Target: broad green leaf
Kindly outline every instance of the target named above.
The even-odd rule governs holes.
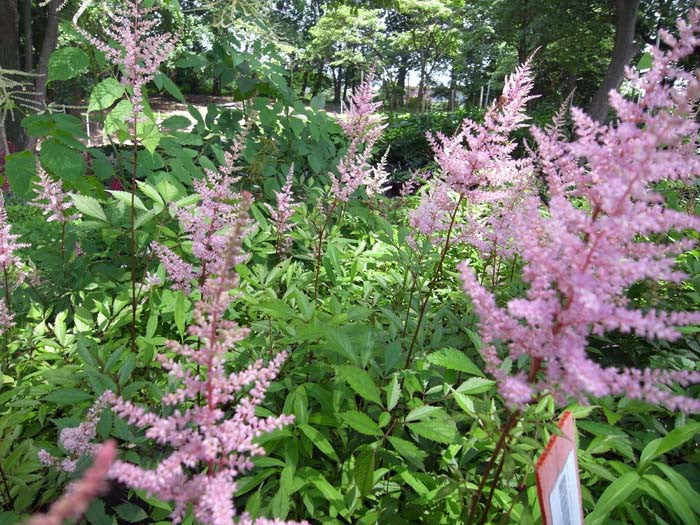
[[[126,129],[126,121],[132,113],[133,106],[129,100],[121,100],[116,105],[107,115],[105,119],[104,131],[104,135],[110,135],[122,129],[122,130]]]
[[[52,392],[45,396],[42,400],[62,405],[72,405],[82,401],[90,400],[94,397],[86,392],[73,388],[63,388]]]
[[[638,468],[641,473],[650,463],[658,457],[678,447],[687,441],[697,436],[700,432],[700,423],[693,422],[677,428],[671,431],[664,437],[653,440],[646,445],[641,454]]]
[[[318,94],[312,98],[310,102],[310,106],[313,110],[318,111],[325,108],[325,97],[322,95]]]
[[[653,493],[660,494],[670,505],[670,509],[681,518],[682,522],[686,525],[698,525],[697,518],[682,495],[667,481],[657,475],[645,474],[642,479],[651,483],[654,487]]]
[[[356,366],[344,365],[336,368],[337,375],[347,382],[354,391],[366,400],[373,402],[381,406],[381,398],[380,391],[374,383],[370,375],[364,370]]]
[[[57,80],[67,80],[73,78],[82,73],[89,67],[89,56],[82,50],[75,47],[65,47],[55,51],[50,55],[48,65],[48,81],[51,82]]]
[[[694,510],[696,514],[700,515],[700,493],[695,490],[684,476],[666,464],[659,462],[654,462],[654,466],[659,468],[673,486],[682,496]]]
[[[338,416],[344,423],[360,433],[372,436],[381,436],[382,432],[374,420],[364,413],[357,411],[349,411],[347,412],[339,413]]]
[[[344,500],[340,492],[328,482],[324,476],[319,474],[311,480],[313,484],[329,502],[331,506],[335,509],[335,511],[342,515],[347,515],[347,508],[344,502]]]
[[[114,509],[119,516],[121,518],[131,523],[134,523],[145,520],[149,517],[147,514],[142,508],[130,503],[123,503],[114,507]]]
[[[54,139],[50,138],[42,142],[41,149],[39,155],[42,165],[47,171],[63,180],[80,189],[84,189],[85,182],[83,177],[86,171],[86,163],[82,154],[75,149],[68,147]]]
[[[5,157],[5,173],[11,188],[19,197],[24,198],[29,194],[32,184],[32,182],[36,175],[36,166],[34,156],[27,150],[22,152],[14,153],[10,154]]]
[[[147,183],[142,181],[137,181],[138,186],[141,191],[148,197],[157,203],[158,205],[163,206],[165,204],[162,197],[154,187]]]
[[[597,502],[593,512],[585,518],[585,525],[594,525],[603,524],[608,516],[615,508],[626,500],[637,488],[641,479],[637,472],[632,471],[621,476],[608,486]]]
[[[82,195],[70,194],[71,198],[78,211],[85,215],[107,222],[107,218],[99,202],[94,198]]]
[[[103,110],[109,108],[112,104],[123,96],[125,92],[124,86],[117,80],[113,78],[108,78],[96,84],[89,98],[88,111],[94,111]]]
[[[159,89],[164,89],[173,97],[180,102],[185,103],[185,99],[182,93],[176,84],[167,76],[161,72],[158,72],[154,78],[154,82]]]
[[[116,200],[125,204],[129,208],[131,207],[131,203],[132,195],[130,192],[115,190],[109,190]],[[134,207],[143,211],[147,211],[146,207],[138,196],[134,195]]]
[[[177,296],[174,309],[174,320],[179,334],[182,338],[185,334],[185,297],[182,293],[178,293]]]
[[[405,419],[406,422],[417,421],[425,419],[435,415],[443,410],[440,406],[422,405],[410,411],[407,415]]]
[[[455,422],[448,418],[442,418],[438,419],[430,419],[406,425],[414,432],[420,436],[433,441],[444,444],[452,444],[457,442],[459,436]]]
[[[393,374],[392,378],[390,382],[386,387],[387,409],[389,411],[393,410],[396,406],[400,398],[400,387],[397,374]]]
[[[359,453],[355,459],[354,472],[353,472],[355,481],[362,497],[366,497],[371,491],[374,485],[375,451],[369,448],[365,448]]]
[[[338,462],[340,461],[336,453],[330,443],[318,430],[307,424],[300,424],[296,426],[312,443],[315,446],[324,454]]]
[[[476,366],[466,354],[454,348],[444,348],[427,356],[427,360],[431,363],[451,370],[455,370],[478,376],[483,376],[483,372]]]
[[[417,447],[414,443],[395,436],[388,436],[388,440],[393,447],[400,455],[421,468],[424,468],[423,461],[427,456],[427,453]]]

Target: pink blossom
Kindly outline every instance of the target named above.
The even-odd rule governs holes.
[[[92,501],[106,490],[107,486],[106,478],[108,472],[116,457],[116,442],[110,440],[95,448],[94,460],[92,466],[88,468],[80,479],[69,486],[65,494],[52,504],[47,513],[35,515],[27,521],[27,525],[63,525],[66,520],[77,519],[83,515]]]
[[[668,387],[674,383],[683,386],[700,382],[700,372],[681,370],[669,371],[605,368],[587,356],[588,335],[616,330],[651,339],[676,340],[679,336],[676,326],[700,323],[700,312],[669,312],[651,308],[644,310],[634,309],[624,294],[630,285],[649,278],[678,284],[685,276],[674,267],[676,254],[691,247],[690,241],[665,242],[665,232],[699,229],[700,218],[665,207],[663,196],[655,190],[655,184],[666,179],[692,184],[700,171],[700,159],[697,155],[699,125],[693,118],[700,93],[698,74],[693,75],[677,68],[676,61],[692,52],[700,41],[700,10],[691,11],[689,24],[679,22],[680,39],[666,38],[672,47],[667,51],[654,50],[654,67],[643,77],[630,73],[630,79],[644,90],[638,102],[627,100],[617,93],[611,93],[611,104],[618,114],[618,121],[604,126],[594,122],[582,110],[572,109],[576,138],[570,142],[551,130],[531,129],[538,146],[535,159],[545,175],[551,199],[545,208],[534,194],[525,194],[509,215],[510,236],[524,262],[523,277],[529,286],[524,296],[512,299],[503,307],[497,306],[493,296],[481,286],[466,262],[460,266],[465,291],[471,295],[474,309],[481,319],[480,335],[485,345],[482,351],[489,372],[499,380],[504,396],[511,405],[526,405],[540,393],[551,392],[561,404],[572,398],[619,394],[687,412],[700,412],[700,401],[674,394]],[[512,374],[500,355],[506,354],[514,364],[527,356],[530,368]]]
[[[37,169],[39,179],[36,183],[37,187],[37,193],[32,203],[33,205],[42,209],[44,214],[48,216],[47,222],[56,221],[60,223],[67,223],[75,220],[79,218],[80,214],[68,214],[68,210],[72,207],[69,196],[64,192],[60,181],[55,181],[39,166]]]
[[[289,170],[284,185],[280,191],[275,191],[276,201],[276,208],[265,202],[265,204],[275,225],[278,237],[278,253],[287,253],[291,245],[291,237],[283,235],[291,228],[290,220],[295,210],[300,205],[294,201],[292,190],[292,179],[294,167],[293,164]]]
[[[79,27],[75,27],[82,36],[104,54],[109,62],[121,68],[121,80],[123,84],[130,87],[132,91],[133,116],[136,117],[142,108],[143,87],[154,78],[160,66],[173,51],[178,38],[166,32],[159,34],[154,31],[157,24],[156,17],[148,17],[155,9],[143,7],[141,0],[120,0],[114,12],[108,9],[104,11],[107,18],[102,26],[107,41],[100,40]]]
[[[372,101],[373,97],[372,87],[373,75],[369,74],[351,96],[349,106],[346,113],[339,123],[350,140],[347,151],[337,166],[338,176],[333,176],[331,189],[332,193],[338,201],[346,202],[358,188],[369,181],[371,190],[379,191],[384,181],[374,182],[378,175],[381,180],[382,171],[377,173],[373,171],[369,161],[372,154],[372,149],[386,127],[380,116],[375,114],[382,103]]]

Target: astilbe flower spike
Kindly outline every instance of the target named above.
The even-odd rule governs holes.
[[[93,464],[87,469],[80,479],[70,484],[65,494],[51,505],[47,513],[34,515],[28,521],[26,525],[63,525],[66,520],[80,518],[87,510],[90,503],[108,488],[107,475],[109,470],[116,458],[116,441],[110,440],[96,447]]]
[[[77,31],[89,42],[104,53],[109,62],[121,68],[122,75],[121,82],[132,89],[132,115],[134,119],[142,109],[142,96],[144,86],[154,78],[160,66],[172,52],[179,38],[167,32],[159,34],[153,31],[157,24],[157,19],[147,16],[155,9],[143,7],[141,0],[120,0],[114,13],[110,10],[105,11],[108,19],[102,27],[108,41],[103,41],[91,35],[76,24]]]
[[[38,165],[37,170],[39,180],[35,183],[37,187],[37,193],[32,202],[33,205],[41,209],[49,222],[55,221],[64,224],[75,220],[79,218],[80,214],[69,214],[68,212],[72,206],[69,196],[65,193],[60,182],[54,180]]]
[[[235,165],[245,144],[245,138],[248,132],[247,126],[236,137],[230,151],[225,154],[224,163],[216,170],[205,169],[205,178],[192,182],[199,199],[195,205],[172,209],[187,237],[192,243],[192,253],[198,262],[197,266],[186,261],[166,246],[153,242],[151,247],[164,265],[169,278],[173,281],[175,288],[189,293],[193,280],[201,286],[215,262],[221,259],[226,248],[226,232],[232,225],[239,213],[239,195],[232,187],[240,178],[234,175],[239,169]],[[240,263],[246,257],[241,255]]]
[[[276,208],[265,202],[265,207],[267,208],[274,223],[277,234],[277,250],[278,254],[283,254],[288,252],[291,245],[291,238],[284,234],[292,228],[290,220],[295,210],[299,205],[294,199],[292,188],[294,165],[292,164],[285,179],[285,183],[280,191],[275,191],[276,201]]]
[[[386,126],[377,112],[382,103],[373,101],[373,93],[372,88],[373,74],[368,74],[364,81],[358,86],[350,98],[346,114],[338,121],[350,141],[347,151],[341,159],[337,167],[338,175],[331,177],[331,192],[338,201],[347,202],[353,193],[364,184],[370,183],[370,190],[378,191],[383,185],[383,181],[376,182],[375,179],[384,175],[384,170],[377,171],[373,169],[370,163],[373,148],[381,136]]]
[[[466,118],[454,135],[448,137],[441,133],[426,135],[433,149],[439,170],[423,191],[419,206],[409,213],[409,224],[416,233],[423,234],[434,244],[441,244],[449,229],[452,241],[473,244],[483,253],[489,253],[496,249],[507,255],[511,253],[508,247],[512,234],[508,231],[509,211],[516,205],[529,183],[532,169],[530,159],[513,157],[517,143],[510,137],[513,132],[523,127],[527,119],[526,104],[532,98],[533,76],[530,58],[511,75],[507,77],[501,96],[490,105],[485,114],[483,124]],[[470,210],[461,220],[452,221],[457,206],[469,202]]]
[[[2,273],[3,285],[5,296],[0,299],[0,333],[4,333],[9,328],[14,326],[14,317],[11,310],[10,297],[10,292],[15,288],[20,285],[26,276],[25,272],[21,271],[21,261],[19,257],[15,252],[22,248],[29,247],[29,244],[16,242],[20,235],[12,233],[4,203],[4,197],[0,192],[0,270]]]
[[[249,229],[248,212],[252,199],[249,193],[242,193],[237,210],[237,214],[223,240],[225,245],[220,258],[213,263],[211,272],[201,288],[202,295],[194,310],[194,323],[188,331],[202,343],[197,348],[172,341],[167,344],[169,349],[200,369],[201,375],[191,367],[161,353],[158,359],[170,376],[182,384],[173,392],[163,397],[164,405],[175,407],[170,417],[161,417],[137,406],[111,392],[106,392],[104,397],[112,406],[114,411],[130,423],[146,430],[145,435],[160,445],[172,448],[172,453],[153,469],[117,460],[109,476],[133,488],[141,489],[153,496],[174,503],[173,521],[178,524],[191,503],[197,521],[207,525],[231,525],[237,517],[237,524],[261,524],[277,522],[265,520],[254,520],[246,514],[238,516],[232,500],[236,487],[236,478],[253,466],[250,457],[264,455],[264,449],[253,440],[260,435],[293,422],[293,416],[283,415],[276,417],[262,418],[255,416],[255,409],[262,401],[270,382],[274,379],[286,357],[286,352],[279,353],[267,366],[260,359],[241,372],[226,373],[224,358],[237,342],[246,337],[248,330],[223,318],[233,298],[229,292],[237,287],[239,279],[234,268],[241,259],[243,237]],[[233,414],[227,414],[224,407],[237,400]],[[253,385],[245,396],[245,390],[248,385]]]
[[[643,92],[639,101],[631,101],[614,92],[609,96],[619,121],[600,126],[580,110],[572,109],[576,138],[569,142],[550,130],[531,129],[537,144],[537,161],[546,178],[551,199],[545,210],[537,197],[528,194],[510,217],[519,255],[524,259],[523,279],[530,285],[524,297],[510,300],[505,307],[498,307],[493,295],[482,287],[466,262],[460,265],[465,291],[471,296],[475,311],[481,319],[480,332],[485,347],[481,350],[489,372],[498,379],[502,393],[509,405],[523,406],[547,391],[563,404],[570,396],[582,400],[587,396],[622,395],[686,412],[700,412],[700,401],[675,394],[666,387],[676,382],[681,388],[700,381],[700,373],[686,370],[644,370],[603,367],[588,357],[586,350],[588,336],[614,330],[643,337],[674,340],[680,336],[675,326],[700,323],[700,312],[669,312],[652,309],[633,309],[625,295],[627,287],[646,278],[677,284],[686,276],[674,268],[675,255],[692,246],[688,241],[667,241],[666,232],[700,228],[700,218],[664,206],[664,198],[653,185],[667,179],[692,184],[700,173],[700,158],[697,154],[699,125],[693,118],[700,95],[699,71],[693,74],[683,71],[675,64],[700,44],[700,10],[691,11],[688,23],[678,21],[679,39],[662,34],[669,51],[653,50],[654,64],[646,76],[628,75]],[[505,352],[513,364],[527,355],[530,369],[511,372],[502,360]]]

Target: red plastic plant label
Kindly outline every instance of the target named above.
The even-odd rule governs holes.
[[[574,419],[572,413],[568,411],[562,415],[558,425],[563,435],[553,435],[550,439],[535,467],[535,475],[543,525],[583,525],[583,514],[576,448]]]

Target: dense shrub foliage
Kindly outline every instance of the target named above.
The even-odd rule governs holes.
[[[89,147],[79,118],[50,112],[25,117],[22,125],[41,142],[38,151],[9,154],[4,167],[9,186],[0,205],[0,262],[2,266],[0,400],[0,523],[54,524],[74,518],[95,525],[122,523],[280,524],[284,523],[369,524],[537,523],[540,519],[533,468],[563,409],[573,411],[579,430],[578,452],[586,523],[700,523],[699,393],[700,255],[697,212],[699,71],[688,72],[678,65],[700,44],[700,10],[678,23],[676,37],[664,32],[648,73],[629,76],[636,90],[631,97],[610,93],[616,120],[599,125],[577,108],[564,107],[547,126],[531,126],[527,111],[537,70],[529,59],[507,78],[501,96],[485,110],[441,117],[386,118],[374,98],[371,74],[355,91],[343,116],[329,116],[318,97],[307,106],[298,101],[271,49],[241,49],[239,41],[219,42],[210,52],[180,60],[183,69],[218,68],[235,87],[238,107],[216,106],[162,118],[151,109],[146,86],[155,86],[184,103],[180,89],[158,69],[177,41],[159,30],[159,15],[135,0],[125,0],[103,36],[94,37],[81,30],[82,46],[99,55],[106,69],[89,98],[89,112],[103,115],[109,147]],[[392,169],[414,171],[405,183],[390,190]]]

